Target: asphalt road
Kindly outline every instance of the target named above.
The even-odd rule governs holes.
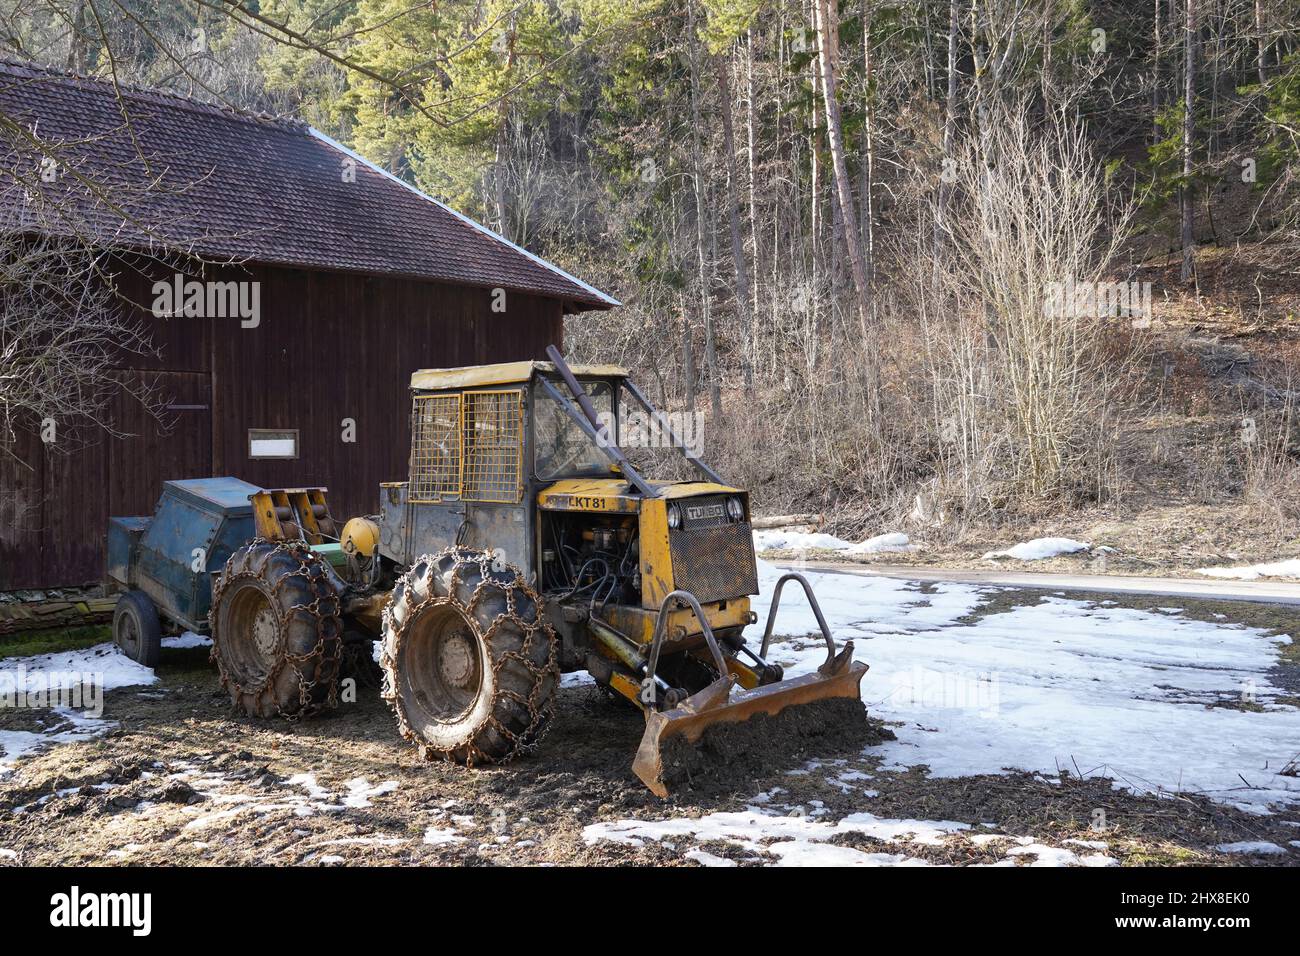
[[[802,567],[811,570],[884,577],[923,582],[952,582],[1010,587],[1107,593],[1128,593],[1214,600],[1230,600],[1300,605],[1300,584],[1274,581],[1242,581],[1207,578],[1191,579],[1119,575],[1078,574],[992,570],[937,569],[909,566],[839,564],[834,562],[808,561]],[[778,566],[792,570],[800,569],[778,561]]]

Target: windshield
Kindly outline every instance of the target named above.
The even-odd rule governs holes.
[[[599,447],[550,395],[543,387],[534,389],[535,470],[538,477],[544,480],[576,476],[607,476],[612,472],[609,460]],[[581,382],[597,413],[613,430],[613,392],[608,382]],[[554,383],[560,393],[572,401],[572,397],[563,383]]]

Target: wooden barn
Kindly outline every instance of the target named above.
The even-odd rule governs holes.
[[[98,437],[68,455],[51,452],[33,429],[0,456],[0,591],[91,583],[100,579],[107,517],[151,513],[166,479],[229,474],[263,486],[328,485],[336,515],[374,513],[379,483],[404,478],[409,450],[409,381],[412,370],[544,357],[545,346],[561,343],[564,314],[616,306],[617,301],[374,166],[306,125],[234,111],[151,90],[119,90],[106,82],[10,63],[0,63],[0,117],[60,146],[54,162],[7,142],[9,168],[40,162],[54,169],[42,188],[54,191],[67,217],[34,217],[20,188],[0,195],[0,226],[7,234],[61,231],[94,244],[111,264],[116,293],[148,324],[157,357],[122,359],[117,375],[155,384],[166,397],[167,428],[124,395],[108,413],[125,438]],[[197,288],[219,292],[194,309],[158,307],[159,300]],[[92,184],[112,184],[106,195]]]

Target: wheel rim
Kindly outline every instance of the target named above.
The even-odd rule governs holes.
[[[133,658],[137,656],[140,643],[139,628],[134,615],[128,609],[120,616],[118,631],[118,643],[120,648],[129,656]]]
[[[244,687],[255,687],[265,683],[271,674],[280,655],[281,635],[280,621],[275,606],[258,587],[249,583],[239,590],[229,604],[229,611],[222,636],[224,656],[233,677]]]
[[[482,647],[476,629],[460,611],[448,605],[423,614],[410,635],[407,651],[409,666],[403,668],[410,698],[434,722],[450,722],[472,709],[483,689]]]

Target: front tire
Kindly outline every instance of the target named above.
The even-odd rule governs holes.
[[[275,542],[258,538],[234,552],[214,587],[211,614],[213,644],[212,657],[219,669],[221,682],[237,711],[256,717],[303,717],[334,708],[337,703],[337,679],[342,650],[342,630],[338,581],[324,560],[302,542]]]
[[[384,613],[382,665],[385,674],[383,695],[393,707],[401,734],[419,746],[425,759],[443,759],[466,765],[506,762],[537,747],[552,717],[558,676],[554,632],[542,618],[539,598],[515,567],[497,567],[489,553],[464,548],[450,548],[435,555],[421,557],[400,580]]]

